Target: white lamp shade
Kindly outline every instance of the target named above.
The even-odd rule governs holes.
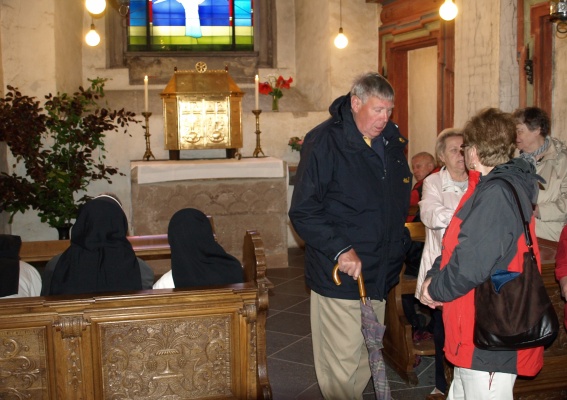
[[[94,15],[100,14],[101,13],[105,10],[106,6],[106,0],[86,0],[85,5],[88,12]]]
[[[343,32],[342,28],[339,29],[339,33],[336,37],[334,41],[334,45],[339,49],[341,49],[345,48],[348,44],[348,39],[343,33]]]
[[[91,30],[86,34],[85,39],[86,43],[90,46],[97,46],[100,42],[100,37],[99,35],[94,28],[94,24],[91,25]]]
[[[458,9],[456,5],[454,4],[452,0],[445,0],[444,4],[440,7],[439,13],[442,19],[449,21],[454,19],[458,13]]]

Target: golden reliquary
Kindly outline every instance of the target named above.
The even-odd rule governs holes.
[[[242,102],[243,93],[230,76],[227,69],[207,71],[206,64],[197,62],[196,70],[188,71],[175,71],[164,90],[160,95],[163,101],[164,117],[165,147],[169,152],[171,160],[179,160],[180,150],[226,149],[227,158],[233,158],[237,154],[237,149],[242,147],[242,128],[241,124]]]

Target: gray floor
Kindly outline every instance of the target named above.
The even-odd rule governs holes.
[[[268,269],[268,276],[275,286],[270,294],[269,303],[269,314],[267,322],[267,340],[268,372],[273,394],[274,400],[285,400],[298,399],[313,400],[324,399],[320,393],[316,378],[313,360],[309,314],[309,294],[304,282],[303,267],[303,252],[299,249],[290,249],[289,256],[289,268],[281,269]],[[394,371],[387,367],[387,372],[393,399],[398,400],[423,399],[433,390],[434,382],[433,357],[424,357],[417,369],[420,384],[412,387],[406,384]],[[364,399],[375,399],[371,380],[365,391]]]

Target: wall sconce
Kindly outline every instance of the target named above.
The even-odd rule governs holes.
[[[88,45],[93,47],[98,45],[99,44],[101,39],[100,38],[99,34],[96,32],[94,23],[91,23],[91,27],[90,31],[86,34],[85,39],[85,40]]]
[[[550,3],[550,22],[557,22],[556,29],[558,33],[563,35],[567,34],[567,0],[551,0]]]
[[[526,54],[524,64],[524,73],[525,71],[527,81],[531,84],[533,84],[533,61],[534,60],[530,59],[529,52],[529,45],[526,45]]]
[[[334,41],[335,46],[339,49],[341,49],[345,48],[348,44],[348,38],[344,35],[342,25],[342,0],[340,0],[340,25],[339,32]]]
[[[457,7],[453,2],[452,0],[445,0],[444,4],[440,7],[439,12],[441,18],[447,21],[453,20],[456,16],[458,12],[458,8]]]
[[[97,15],[102,13],[105,10],[106,6],[106,0],[85,0],[85,4],[87,11],[93,15]]]

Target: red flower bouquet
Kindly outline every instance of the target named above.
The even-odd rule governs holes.
[[[279,111],[279,106],[278,101],[283,95],[282,89],[289,89],[290,85],[294,80],[290,77],[286,80],[280,75],[277,79],[274,74],[267,77],[268,80],[264,82],[259,84],[259,91],[261,94],[270,95],[272,96],[272,111]]]
[[[293,152],[294,150],[300,152],[303,142],[303,138],[295,137],[291,137],[288,142],[288,144],[291,148]]]

